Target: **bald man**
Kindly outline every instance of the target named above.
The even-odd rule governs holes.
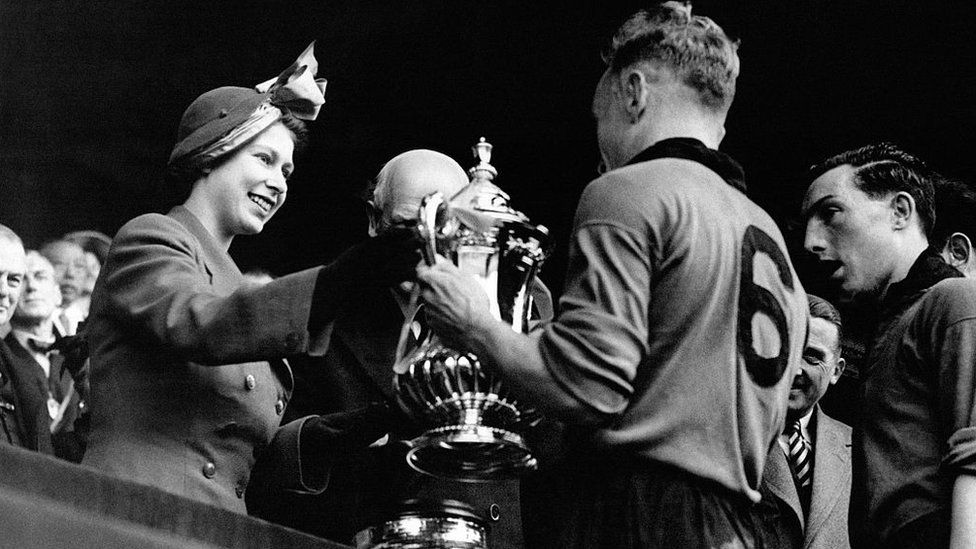
[[[518,481],[493,484],[469,484],[439,480],[414,473],[405,465],[405,440],[421,434],[394,405],[384,406],[395,401],[392,385],[394,355],[409,298],[411,282],[389,290],[363,296],[337,318],[328,354],[323,358],[291,361],[297,385],[286,414],[350,414],[349,429],[359,433],[360,446],[339,456],[334,464],[328,489],[320,496],[287,495],[285,500],[270,498],[255,489],[255,478],[246,493],[250,513],[339,542],[349,543],[357,532],[386,520],[407,498],[452,499],[467,503],[484,516],[495,516],[499,519],[491,524],[491,548],[519,548],[523,546]],[[430,150],[412,150],[396,156],[382,167],[368,192],[369,235],[373,237],[416,220],[422,198],[437,190],[450,198],[469,182],[464,169],[449,156]]]

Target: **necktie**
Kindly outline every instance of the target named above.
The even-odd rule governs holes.
[[[805,510],[808,508],[812,483],[812,466],[810,442],[802,435],[801,424],[798,419],[788,430],[789,461],[794,474],[794,478],[801,501]]]
[[[26,341],[30,350],[34,352],[44,354],[48,353],[51,347],[55,343],[55,339],[48,340],[44,340],[34,337],[27,337]]]

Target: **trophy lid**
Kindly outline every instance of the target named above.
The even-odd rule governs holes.
[[[510,207],[508,203],[511,198],[504,191],[494,184],[493,180],[497,175],[497,169],[490,164],[492,147],[482,136],[479,141],[472,149],[477,165],[469,169],[470,183],[451,198],[452,205],[470,208],[483,212],[505,221],[513,221],[528,222],[528,217]]]

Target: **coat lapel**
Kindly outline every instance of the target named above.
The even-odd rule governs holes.
[[[788,505],[802,532],[805,528],[805,521],[802,507],[790,467],[785,454],[777,442],[770,455],[767,467],[766,476],[771,492],[778,498]]]
[[[842,430],[838,428],[834,420],[822,414],[818,406],[815,411],[816,421],[816,437],[814,447],[814,472],[810,515],[805,537],[808,540],[814,539],[820,529],[824,527],[831,512],[845,493],[844,486],[850,483],[851,468],[846,447],[850,445],[850,440],[846,439]]]
[[[229,295],[244,284],[244,278],[239,268],[227,251],[220,247],[210,233],[193,213],[182,205],[173,208],[167,215],[176,220],[189,230],[199,243],[201,252],[197,259],[209,276],[211,284],[217,292],[223,295]],[[286,392],[290,394],[294,388],[294,378],[289,363],[283,358],[269,361],[269,366],[282,384]]]

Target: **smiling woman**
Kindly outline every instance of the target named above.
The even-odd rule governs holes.
[[[166,215],[148,214],[133,219],[118,231],[95,288],[86,331],[91,351],[92,433],[84,463],[112,474],[241,513],[245,512],[243,497],[255,459],[263,455],[278,486],[300,492],[321,492],[328,478],[328,456],[311,452],[333,436],[328,417],[307,417],[279,426],[294,384],[285,356],[325,353],[332,320],[344,297],[356,295],[367,284],[388,285],[411,275],[419,256],[402,234],[378,237],[349,250],[334,263],[285,276],[261,285],[248,284],[227,251],[235,236],[259,233],[285,201],[295,150],[305,135],[300,119],[314,120],[323,101],[324,80],[314,80],[317,67],[311,47],[279,77],[254,88],[222,87],[200,95],[184,113],[168,167],[171,177],[189,185],[189,197]]]

